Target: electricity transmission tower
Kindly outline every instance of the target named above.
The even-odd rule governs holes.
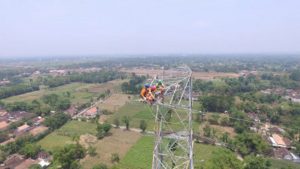
[[[153,105],[152,108],[155,114],[156,128],[155,126],[156,133],[155,144],[153,154],[152,169],[194,169],[193,162],[193,145],[192,114],[192,77],[191,79],[192,72],[189,67],[179,67],[173,69],[163,70],[161,75],[158,75],[158,78],[163,80],[165,87],[164,98]]]

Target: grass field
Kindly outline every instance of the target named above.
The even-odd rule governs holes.
[[[122,169],[151,169],[152,157],[153,150],[154,144],[154,138],[149,136],[144,136],[130,149],[126,155],[117,166],[117,168]],[[219,147],[214,146],[210,145],[198,144],[194,144],[194,162],[195,168],[198,168],[203,165],[205,161],[209,159],[213,151],[219,149]]]
[[[292,169],[300,169],[300,164],[298,164],[285,160],[269,159],[270,160],[272,165],[271,168],[272,169],[278,169],[290,167]]]
[[[232,73],[216,72],[193,72],[192,76],[196,79],[208,80],[212,80],[212,79],[228,77],[231,78],[238,78],[240,75],[236,73]],[[163,71],[160,69],[150,69],[138,68],[134,67],[136,68],[125,69],[125,68],[121,70],[121,71],[129,73],[135,73],[138,75],[157,75],[162,74]],[[165,70],[166,75],[167,74],[176,73],[176,71],[170,70]]]
[[[63,147],[64,145],[73,143],[72,139],[74,135],[78,135],[89,134],[95,135],[96,133],[96,124],[87,122],[71,121],[70,121],[67,123],[59,129],[46,136],[46,137],[39,141],[38,144],[42,146],[42,148],[47,149],[45,150],[51,151],[54,149],[59,147]]]
[[[130,127],[139,128],[140,120],[144,120],[146,121],[148,126],[148,130],[153,130],[154,124],[154,119],[153,114],[150,107],[147,105],[143,103],[132,101],[129,103],[127,103],[123,106],[115,113],[110,117],[108,118],[108,122],[113,123],[114,119],[117,118],[121,121],[124,116],[129,116],[130,120]],[[121,125],[124,125],[122,122]]]
[[[130,95],[124,94],[119,94],[115,93],[113,94],[102,103],[99,103],[98,105],[103,111],[103,109],[108,110],[112,112],[117,112],[119,109],[120,108],[126,104],[126,103],[130,101],[129,96],[130,98]]]
[[[125,81],[123,80],[114,80],[109,82],[101,84],[76,83],[73,83],[53,88],[43,88],[38,91],[22,94],[17,96],[13,96],[2,100],[7,103],[13,102],[20,101],[30,102],[36,99],[40,99],[42,96],[50,94],[56,94],[60,95],[66,92],[70,92],[71,94],[70,101],[71,99],[72,104],[80,104],[88,102],[91,98],[97,97],[102,93],[108,89],[111,90],[112,93],[121,91],[120,90],[120,84]]]
[[[125,156],[129,149],[138,141],[142,134],[131,131],[124,131],[121,129],[113,129],[110,131],[111,135],[106,137],[101,140],[98,140],[94,143],[88,145],[90,145],[96,148],[97,155],[93,157],[92,157],[88,155],[83,159],[82,158],[81,163],[84,169],[90,169],[95,165],[101,163],[103,163],[109,166],[112,166],[111,159],[111,154],[113,153],[117,153],[122,160],[124,156]]]
[[[151,169],[152,158],[152,154],[154,145],[154,138],[149,136],[145,136],[141,138],[140,138],[136,144],[130,149],[126,155],[117,166],[117,168],[122,169]]]

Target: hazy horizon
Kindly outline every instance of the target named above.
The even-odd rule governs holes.
[[[82,56],[161,55],[239,55],[300,55],[300,14],[299,9],[300,1],[294,0],[284,1],[274,0],[258,1],[260,0],[246,1],[231,0],[225,1],[199,1],[195,0],[187,1],[179,0],[149,1],[128,0],[124,1],[119,0],[103,1],[90,0],[86,1],[78,0],[58,1],[60,0],[30,1],[9,0],[0,2],[0,58],[36,57],[67,57]]]

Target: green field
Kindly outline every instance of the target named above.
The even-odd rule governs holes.
[[[117,168],[124,169],[151,169],[152,158],[154,143],[154,138],[149,136],[144,136],[135,144],[121,161],[119,165],[117,165]],[[203,165],[205,161],[209,159],[213,151],[219,149],[219,147],[214,146],[210,145],[200,144],[194,144],[194,162],[195,168],[198,168]]]
[[[156,109],[155,111],[155,106],[152,106],[152,107],[147,104],[136,101],[131,101],[133,102],[127,103],[123,106],[115,113],[111,116],[108,120],[109,123],[113,123],[114,119],[118,118],[121,121],[124,116],[129,116],[130,120],[130,127],[137,128],[139,128],[139,125],[141,120],[145,120],[147,123],[147,130],[152,131],[156,130],[155,129],[155,115]],[[179,124],[177,120],[178,120],[175,114],[173,114],[174,119],[173,117],[171,120],[169,125],[171,125],[174,130],[178,129],[179,130],[183,129],[182,128],[182,124]],[[197,131],[199,127],[199,123],[195,122],[193,122],[193,128]],[[122,122],[121,125],[125,125]],[[164,111],[167,112],[167,109]],[[167,130],[169,129],[168,127]]]
[[[97,86],[97,84],[76,83],[75,83],[70,83],[72,84],[69,84],[53,88],[45,88],[38,90],[40,91],[29,92],[31,93],[22,94],[17,96],[13,96],[2,100],[7,103],[11,102],[15,102],[20,101],[30,102],[36,99],[38,99],[45,95],[52,94],[56,94],[60,95],[65,92],[70,92],[71,94],[71,99],[72,103],[80,103],[88,101],[91,97],[95,96],[95,93],[88,92],[88,89],[92,87]]]
[[[115,80],[108,82],[99,84],[83,83],[72,83],[57,87],[53,88],[41,87],[40,90],[19,95],[10,97],[2,100],[6,103],[17,102],[17,101],[30,102],[36,99],[40,99],[42,96],[51,94],[55,94],[62,95],[63,93],[70,92],[71,94],[70,99],[73,105],[74,104],[80,104],[84,103],[89,102],[91,98],[95,98],[94,99],[104,92],[105,90],[109,89],[113,92],[119,92],[120,90],[120,84],[125,81],[123,80]]]
[[[152,158],[154,143],[154,138],[149,136],[144,136],[132,147],[126,155],[117,166],[117,168],[122,169],[151,169]]]
[[[108,120],[108,122],[113,123],[114,119],[117,118],[121,121],[124,116],[129,116],[130,120],[130,127],[139,128],[140,120],[144,120],[147,122],[148,128],[146,129],[151,130],[153,130],[154,124],[154,115],[150,107],[146,104],[135,101],[134,101],[130,103],[127,103],[118,110],[118,112],[114,113]],[[124,125],[122,122],[121,125]]]
[[[300,169],[300,164],[298,164],[285,160],[269,159],[270,160],[272,165],[271,168],[272,169],[280,169],[286,167],[284,168],[290,167],[292,169]]]
[[[39,141],[38,144],[42,146],[42,148],[46,149],[47,151],[51,151],[54,149],[59,147],[63,147],[64,145],[73,143],[73,136],[79,135],[77,136],[79,136],[83,134],[91,134],[95,135],[96,133],[96,124],[88,122],[70,121],[67,123],[59,129],[46,136],[46,137]]]

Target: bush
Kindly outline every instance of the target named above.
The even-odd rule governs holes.
[[[114,163],[118,163],[120,161],[119,154],[115,153],[111,154],[111,162]]]
[[[91,146],[89,146],[87,150],[87,152],[91,157],[92,155],[92,157],[97,155],[96,148]]]
[[[124,122],[126,126],[126,130],[129,130],[130,120],[128,116],[124,116],[123,118],[123,122]]]
[[[140,123],[140,130],[141,128],[142,132],[146,132],[145,131],[147,127],[147,124],[145,120],[141,120]]]
[[[118,118],[117,118],[115,119],[114,120],[114,124],[116,128],[119,128],[120,123]]]

